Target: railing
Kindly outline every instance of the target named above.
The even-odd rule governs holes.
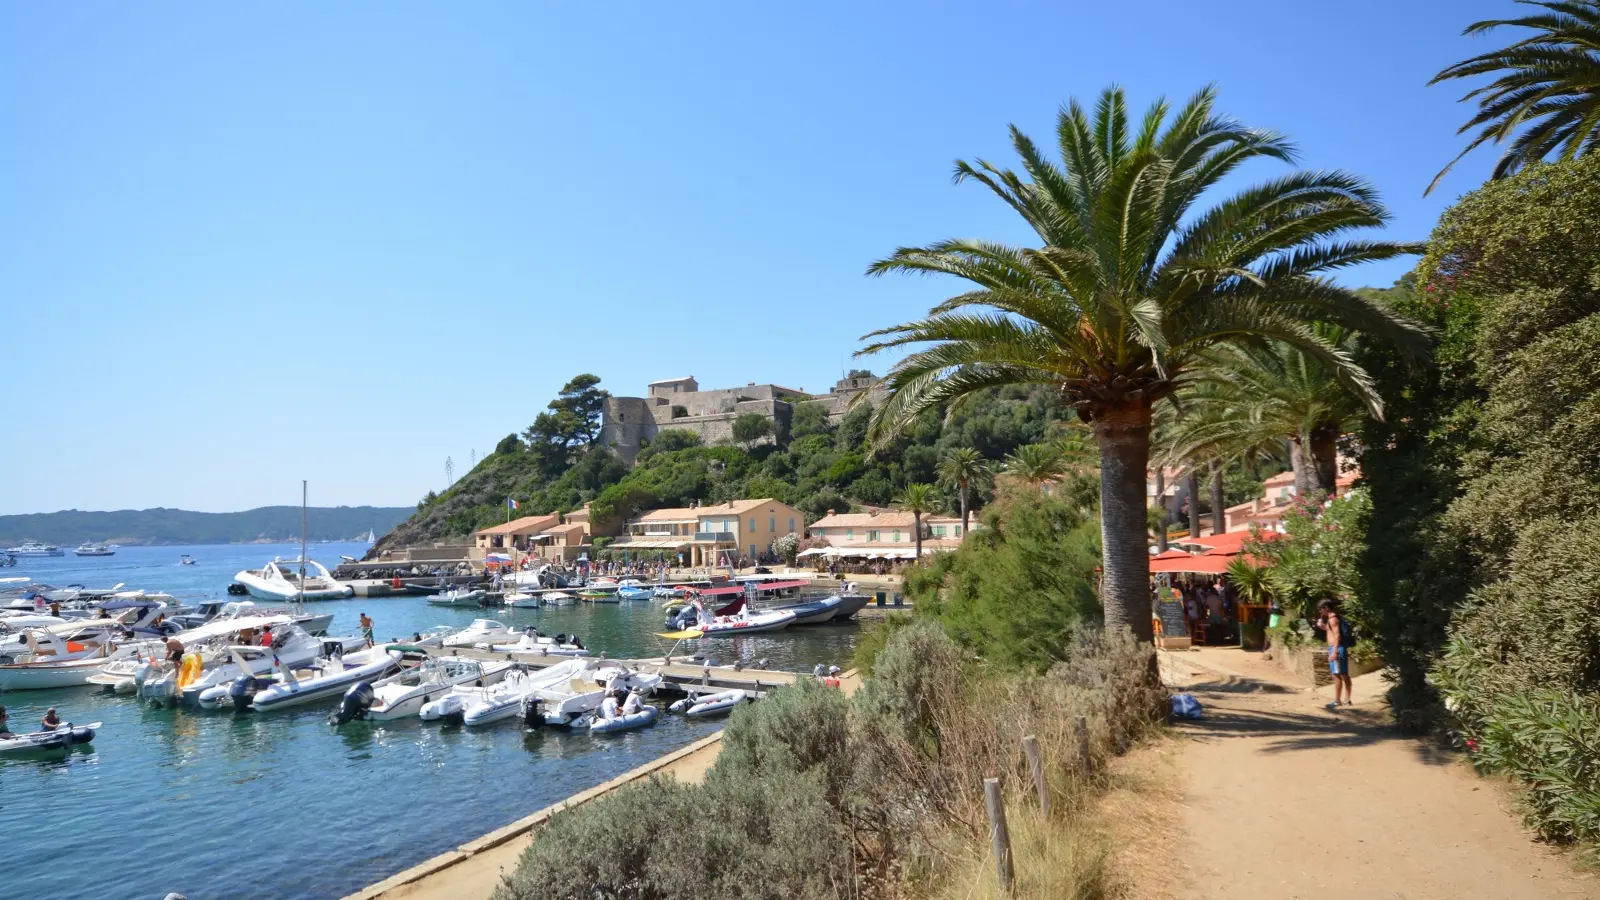
[[[696,532],[693,539],[698,542],[734,543],[736,540],[735,534],[731,532],[720,531],[718,532]]]

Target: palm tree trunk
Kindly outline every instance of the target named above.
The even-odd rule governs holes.
[[[1160,525],[1157,529],[1157,547],[1160,552],[1165,552],[1169,547],[1167,532],[1166,510],[1164,497],[1165,493],[1165,475],[1163,466],[1157,464],[1155,472],[1156,486],[1154,502],[1163,514]]]
[[[1222,468],[1218,460],[1211,460],[1209,464],[1210,470],[1210,497],[1213,534],[1220,534],[1226,532],[1227,528],[1225,505],[1225,497]]]
[[[1101,454],[1101,513],[1103,553],[1102,592],[1106,628],[1114,632],[1127,626],[1136,638],[1147,643],[1153,639],[1145,490],[1150,448],[1151,412],[1148,407],[1135,406],[1094,411],[1092,424]]]
[[[1301,437],[1297,436],[1290,439],[1290,458],[1291,466],[1294,476],[1294,483],[1297,496],[1302,497],[1308,496],[1316,490],[1315,477],[1311,471],[1312,465],[1305,447],[1305,442]]]
[[[921,516],[921,512],[914,512],[914,518],[915,540],[915,548],[917,561],[920,562],[922,545]]]
[[[961,532],[963,540],[968,531],[969,517],[968,494],[968,479],[962,478],[959,483],[959,494],[961,525]]]
[[[1310,469],[1312,474],[1314,489],[1332,497],[1336,491],[1337,467],[1337,449],[1338,429],[1324,426],[1312,430],[1309,443]]]
[[[1190,539],[1198,538],[1201,524],[1201,516],[1199,504],[1199,484],[1197,470],[1192,467],[1186,478],[1186,485],[1189,497],[1189,503],[1188,518]]]

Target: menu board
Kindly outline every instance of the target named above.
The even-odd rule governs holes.
[[[1157,615],[1161,623],[1163,636],[1171,638],[1187,637],[1189,633],[1183,605],[1180,601],[1162,600],[1157,604]]]

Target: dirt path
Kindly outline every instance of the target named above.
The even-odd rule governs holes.
[[[1354,709],[1334,714],[1323,709],[1328,689],[1298,690],[1280,683],[1271,664],[1236,650],[1162,653],[1163,672],[1173,684],[1196,695],[1205,708],[1204,720],[1180,726],[1175,763],[1183,793],[1183,827],[1169,864],[1183,882],[1174,892],[1181,898],[1508,898],[1600,897],[1600,882],[1575,874],[1568,860],[1533,842],[1509,808],[1503,791],[1449,755],[1398,734],[1389,724],[1379,699],[1385,684],[1375,674],[1356,679]]]

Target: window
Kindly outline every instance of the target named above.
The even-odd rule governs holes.
[[[757,519],[753,515],[749,520],[749,525],[748,529],[750,533],[754,534],[757,530]]]
[[[958,538],[962,536],[962,528],[959,524],[953,527],[954,536]]]
[[[788,522],[788,531],[792,533],[795,532],[795,520],[793,517],[789,517]]]
[[[893,542],[900,542],[901,538],[901,532],[898,528],[893,530]]]
[[[853,528],[846,528],[845,531],[845,536],[847,540],[853,540],[854,537]]]
[[[933,537],[942,538],[945,536],[945,526],[931,526],[931,532]]]
[[[769,517],[769,532],[776,532],[776,518],[774,514]]]
[[[869,530],[867,533],[867,540],[870,542],[875,542],[879,540],[879,532],[876,530]]]

